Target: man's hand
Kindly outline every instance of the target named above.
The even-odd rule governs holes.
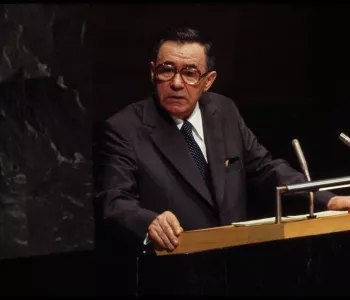
[[[328,210],[337,210],[350,209],[350,196],[336,196],[332,198],[331,198],[327,206]]]
[[[179,221],[173,213],[169,211],[166,211],[156,217],[150,225],[148,229],[148,235],[152,241],[156,244],[157,247],[164,249],[174,250],[178,244],[178,236],[183,232],[183,228],[180,225]]]

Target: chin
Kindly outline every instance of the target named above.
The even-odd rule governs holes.
[[[185,118],[189,116],[190,115],[186,109],[171,109],[173,110],[168,110],[170,114],[171,113],[174,117],[175,116],[179,118]]]
[[[181,115],[186,114],[187,110],[187,108],[179,105],[164,105],[164,108],[170,113],[174,115]]]

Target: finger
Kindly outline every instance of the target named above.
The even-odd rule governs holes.
[[[149,235],[151,239],[156,245],[159,248],[164,249],[168,249],[173,250],[173,247],[169,240],[168,241],[167,243],[166,238],[164,238],[165,235],[163,233],[159,234],[159,233],[156,229],[152,229],[150,230],[149,231]],[[163,235],[163,238],[162,236]]]
[[[158,233],[154,228],[150,229],[149,228],[148,234],[149,232],[149,236],[151,239],[156,245],[162,249],[167,249],[168,247],[164,242],[163,240]]]
[[[328,203],[327,208],[329,210],[337,210],[339,209],[338,205],[339,207],[339,200],[338,196],[334,196],[336,197],[332,197]]]
[[[350,207],[350,196],[342,196],[344,197],[344,201],[343,206],[345,209],[349,209]]]
[[[174,247],[176,247],[178,245],[178,241],[177,237],[174,232],[172,228],[166,219],[162,220],[161,219],[160,225],[164,233],[165,233],[167,237]]]
[[[183,231],[182,227],[181,227],[179,222],[176,216],[171,212],[167,212],[166,217],[167,222],[168,222],[172,229],[173,233],[177,236]]]
[[[167,248],[171,250],[173,250],[175,247],[169,238],[167,233],[164,230],[161,224],[161,222],[160,222],[157,224],[159,225],[154,228],[156,231],[158,235],[162,240],[163,242],[166,246],[165,248]]]
[[[165,218],[164,213],[160,215],[151,223],[151,224],[149,227],[149,231],[151,228],[154,232],[154,234],[153,234],[155,238],[158,242],[158,244],[162,246],[162,248],[164,248],[172,250],[174,249],[174,245],[173,244],[169,239],[167,235],[162,227],[161,223],[163,223],[165,222]]]
[[[163,239],[163,240],[170,243],[172,247],[176,247],[178,242],[177,239],[177,238],[168,222],[167,223],[166,219],[162,219],[164,220],[161,220],[160,225],[162,232],[162,233],[164,236],[165,237],[161,236]]]

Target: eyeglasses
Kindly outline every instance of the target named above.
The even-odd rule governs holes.
[[[155,74],[157,79],[161,81],[169,81],[173,79],[177,73],[180,73],[180,75],[182,79],[186,84],[193,85],[197,84],[201,79],[209,73],[209,71],[201,75],[201,73],[198,69],[191,67],[185,67],[180,70],[178,70],[175,66],[167,64],[159,64],[155,69]]]

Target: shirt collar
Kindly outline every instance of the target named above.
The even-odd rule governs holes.
[[[197,102],[195,107],[193,111],[189,117],[186,119],[192,124],[193,128],[202,140],[204,136],[203,131],[202,119],[201,112],[199,108],[199,103]],[[183,124],[183,120],[172,116],[173,119],[179,129],[181,129],[181,128]]]

